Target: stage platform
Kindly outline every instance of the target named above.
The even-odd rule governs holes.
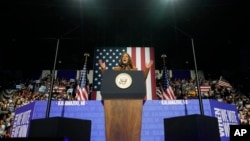
[[[164,141],[164,118],[176,117],[181,116],[196,114],[200,114],[199,103],[200,102],[196,99],[192,100],[151,100],[145,101],[143,106],[142,121],[141,137],[141,141]],[[104,108],[102,101],[94,100],[94,101],[91,100],[87,101],[51,101],[50,117],[65,117],[79,119],[84,119],[91,120],[92,123],[91,128],[91,141],[105,141],[105,137]],[[218,120],[221,141],[229,141],[229,125],[234,124],[238,125],[239,123],[238,112],[235,105],[228,104],[220,102],[213,100],[204,99],[202,103],[204,108],[204,114],[208,116],[216,117]],[[41,119],[46,117],[46,113],[47,101],[37,101],[21,107],[16,110],[15,115],[13,128],[11,136],[14,137],[28,137],[30,122],[33,119]]]

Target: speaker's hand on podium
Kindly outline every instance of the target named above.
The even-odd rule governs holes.
[[[99,60],[99,64],[101,68],[102,69],[106,69],[106,65],[104,61],[103,63],[102,60]]]

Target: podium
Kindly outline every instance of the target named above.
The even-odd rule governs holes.
[[[142,71],[122,71],[106,70],[103,75],[101,89],[101,95],[104,102],[105,122],[105,127],[106,141],[116,141],[120,140],[129,141],[140,141],[141,131],[141,125],[143,100],[146,94],[146,89],[145,84],[144,75]]]

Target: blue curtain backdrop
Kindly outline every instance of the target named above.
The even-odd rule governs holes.
[[[172,76],[173,78],[182,79],[190,79],[191,78],[191,74],[190,70],[172,70]]]
[[[77,74],[77,70],[58,70],[57,73],[57,78],[60,78],[58,79],[63,78],[64,78],[68,80],[73,79],[75,79]]]

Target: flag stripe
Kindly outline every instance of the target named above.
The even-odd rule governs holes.
[[[91,96],[91,100],[100,100],[102,98],[97,98],[97,92],[99,91],[92,91]]]
[[[84,88],[80,88],[82,87],[76,86],[78,87],[77,90],[77,100],[88,100],[88,96],[87,93],[88,93],[86,89]]]
[[[156,84],[155,69],[155,65],[152,66],[154,67],[151,67],[150,71],[148,76],[151,78],[146,80],[150,82],[148,83],[154,84],[153,86],[152,84],[151,90],[152,96],[151,94],[152,98],[151,99],[155,100],[157,99],[156,90]],[[154,48],[151,47],[151,49],[150,47],[148,52],[147,50],[147,54],[150,54],[145,56],[151,56],[149,57],[151,58],[147,59],[149,63],[150,60],[155,60],[154,52]],[[155,61],[154,64],[156,63]]]
[[[142,64],[142,68],[144,68],[145,70],[146,66],[145,64],[150,62],[151,57],[150,54],[150,49],[148,48],[140,48],[143,49],[142,53],[143,55],[141,56],[144,56],[141,62],[143,62]],[[144,100],[150,99],[148,100],[152,99],[152,95],[154,94],[152,91],[152,87],[146,87],[146,93],[147,91],[146,99]],[[149,72],[146,80],[146,86],[150,86],[152,82],[151,76],[151,72]]]
[[[211,86],[200,86],[200,91],[203,92],[208,92],[211,88]],[[196,91],[198,91],[196,86],[195,89],[196,87]]]
[[[221,76],[218,82],[218,85],[225,87],[231,88],[232,86],[230,83]]]
[[[136,59],[136,48],[134,47],[129,47],[128,46],[127,51],[130,55],[133,63],[136,67],[137,66],[137,62],[138,63]]]
[[[217,83],[221,86],[228,87],[232,87],[230,84],[221,80]]]
[[[146,48],[142,47],[143,48],[138,48],[140,49],[141,61],[140,60],[141,64],[141,69],[140,67],[141,70],[145,69],[146,58],[145,53],[147,51]],[[149,56],[148,55],[148,57],[149,57]],[[138,58],[138,57],[137,56],[137,58]]]

